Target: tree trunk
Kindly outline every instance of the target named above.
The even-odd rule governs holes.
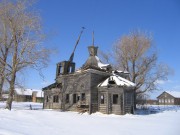
[[[137,96],[135,88],[134,91],[134,110],[138,109],[136,107],[136,102],[137,104],[136,100]]]
[[[2,98],[2,93],[3,89],[2,91],[4,82],[4,77],[1,77],[0,80],[0,101]]]
[[[7,109],[11,110],[12,104],[14,93],[14,89],[16,74],[16,72],[13,72],[11,78],[12,76],[10,83],[9,95],[8,99],[6,103],[6,109]]]
[[[7,48],[6,47],[5,52],[3,59],[2,68],[0,72],[1,72],[0,85],[0,99],[2,98],[3,84],[4,86],[5,76],[5,69],[6,63],[5,65],[8,55],[8,53],[9,49]]]

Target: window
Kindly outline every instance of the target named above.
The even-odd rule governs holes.
[[[169,98],[168,101],[169,104],[171,102]]]
[[[165,99],[165,103],[167,103],[167,99]]]
[[[66,94],[66,103],[69,103],[69,94]]]
[[[110,77],[108,81],[108,83],[114,85],[112,84],[116,84],[114,79],[112,78],[114,77]]]
[[[64,67],[60,66],[60,73],[61,75],[64,71]]]
[[[174,99],[171,99],[171,102],[174,103]]]
[[[47,95],[46,100],[48,103],[49,101],[48,96]]]
[[[59,101],[59,97],[60,96],[57,95],[53,96],[53,101],[54,103],[58,103]]]
[[[161,102],[164,103],[164,99],[161,99]]]
[[[80,95],[77,96],[77,101],[81,100],[80,99]]]
[[[159,99],[159,103],[161,103],[161,99]]]
[[[101,95],[100,100],[101,98],[101,102],[99,103],[104,104],[104,95]]]
[[[116,84],[114,80],[109,80],[109,84]]]
[[[58,75],[62,74],[63,70],[63,67],[60,65],[58,65]]]
[[[71,65],[69,68],[69,73],[72,73],[73,71],[73,67]]]
[[[118,104],[118,94],[114,94],[113,97],[113,104]]]
[[[85,93],[82,93],[81,96],[81,101],[84,101],[85,99]]]
[[[77,102],[77,98],[76,94],[73,94],[73,103],[76,103]]]

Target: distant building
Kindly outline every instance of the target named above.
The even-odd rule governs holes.
[[[14,101],[19,102],[32,102],[32,90],[31,89],[27,89],[15,88],[14,99]]]
[[[2,101],[6,101],[8,98],[8,94],[2,94],[2,98],[1,99]]]
[[[32,94],[32,102],[36,102],[43,103],[44,97],[44,92],[40,90],[41,91],[33,91]]]
[[[158,100],[148,99],[146,102],[146,104],[151,105],[158,105]]]
[[[174,91],[165,91],[157,97],[158,101],[158,104],[161,105],[180,105],[180,92]]]
[[[44,93],[40,90],[31,89],[27,89],[15,88],[14,101],[19,102],[43,102]]]

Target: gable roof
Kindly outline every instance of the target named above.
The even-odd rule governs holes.
[[[109,85],[109,81],[114,81],[117,86],[124,86],[131,87],[135,87],[135,84],[132,82],[126,79],[114,74],[114,75],[111,76],[97,86],[100,87],[107,87]]]
[[[33,89],[25,89],[19,88],[15,88],[15,91],[17,95],[21,95],[32,96],[32,94],[34,91],[41,92],[41,90]]]
[[[36,97],[44,97],[44,92],[42,91],[37,91]]]
[[[29,96],[27,95],[31,96],[33,91],[31,89],[27,89],[15,88],[15,91],[17,95],[26,95]]]
[[[171,95],[176,98],[180,98],[180,92],[176,91],[164,91],[167,93]]]

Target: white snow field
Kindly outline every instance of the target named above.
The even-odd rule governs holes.
[[[90,115],[86,113],[85,114],[81,114],[74,112],[62,112],[58,110],[42,110],[42,104],[35,103],[17,103],[13,102],[13,108],[11,111],[4,109],[5,103],[0,102],[0,135],[180,135],[180,107],[174,106],[167,107],[161,106],[150,106],[150,110],[146,111],[146,116],[144,111],[138,111],[139,114],[133,115],[127,114],[122,116],[114,115],[108,115],[97,113]],[[30,110],[30,104],[34,110]],[[150,112],[155,114],[148,114]],[[158,112],[159,113],[153,113]]]

